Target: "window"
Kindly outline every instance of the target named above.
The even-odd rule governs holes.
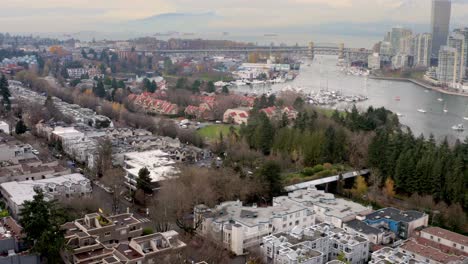
[[[442,241],[440,240],[442,239],[438,238],[438,242]]]
[[[110,232],[106,232],[105,231],[104,236],[106,236],[106,237],[111,235],[111,233]]]
[[[455,243],[453,243],[453,247],[455,247],[456,249],[457,245],[456,243]]]
[[[431,235],[430,238],[433,239],[435,238]]]
[[[299,225],[299,222],[301,221],[297,220],[295,221],[295,225]]]

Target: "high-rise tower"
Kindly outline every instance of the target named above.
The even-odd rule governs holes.
[[[451,13],[451,0],[432,0],[431,26],[432,32],[431,31],[432,37],[432,56],[437,57],[439,53],[441,46],[447,45],[447,40],[449,33],[449,29]]]

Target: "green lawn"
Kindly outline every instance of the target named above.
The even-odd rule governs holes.
[[[229,134],[231,125],[221,124],[217,124],[215,125],[210,125],[202,128],[197,131],[197,132],[201,137],[205,139],[206,138],[209,140],[217,139],[221,133],[225,136]],[[238,132],[239,128],[238,126],[234,126],[235,130]]]

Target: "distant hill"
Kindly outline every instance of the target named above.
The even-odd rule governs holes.
[[[205,13],[169,13],[161,14],[141,19],[126,22],[121,25],[121,29],[126,30],[133,30],[139,32],[158,32],[177,31],[190,32],[195,31],[204,30],[209,27],[210,24],[220,17],[213,12],[207,12]]]

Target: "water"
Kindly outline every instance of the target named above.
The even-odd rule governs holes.
[[[277,84],[267,87],[247,87],[232,88],[245,92],[251,92],[255,90],[259,92],[264,92],[270,89],[275,92],[279,91],[289,85],[295,88],[301,88],[306,93],[323,89],[337,90],[346,95],[360,94],[368,96],[369,100],[356,104],[358,109],[365,110],[368,106],[383,107],[404,116],[399,118],[401,123],[410,127],[415,135],[423,134],[427,137],[432,133],[439,140],[446,136],[450,139],[459,139],[464,140],[468,135],[468,122],[462,118],[468,115],[468,97],[449,95],[429,90],[408,82],[366,79],[366,77],[347,75],[336,66],[337,58],[333,56],[317,56],[310,66],[302,65],[300,74],[294,81],[282,84]],[[463,123],[466,129],[463,133],[452,130],[452,126]],[[352,108],[351,104],[338,106],[340,108]],[[419,113],[417,109],[425,109],[427,113]],[[445,104],[448,112],[442,112]],[[400,101],[396,101],[395,97],[400,97]],[[442,97],[442,102],[437,100]]]

